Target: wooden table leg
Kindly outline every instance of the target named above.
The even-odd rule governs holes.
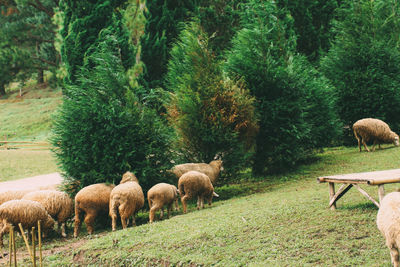
[[[384,188],[384,184],[380,184],[379,186],[378,184],[378,190],[379,202],[381,202],[385,194]]]
[[[333,182],[329,182],[329,189],[330,201],[334,198],[335,194],[335,187]],[[336,203],[332,204],[334,205],[331,205],[330,209],[333,210],[337,209],[336,208]]]

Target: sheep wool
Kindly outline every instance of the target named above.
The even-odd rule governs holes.
[[[39,202],[46,210],[51,217],[56,220],[58,225],[58,229],[62,228],[61,229],[61,233],[63,237],[66,237],[65,226],[67,220],[72,216],[73,210],[73,200],[69,197],[67,193],[59,191],[53,190],[40,190],[38,191],[31,192],[22,197],[25,199]]]
[[[170,213],[172,209],[172,206],[175,202],[175,210],[178,210],[178,191],[176,186],[170,184],[164,183],[160,183],[155,185],[148,191],[147,196],[148,201],[150,210],[149,215],[149,221],[151,224],[154,220],[155,214],[157,210],[160,210],[160,220],[163,216],[163,207],[167,205],[168,218],[170,217]]]
[[[8,190],[10,191],[5,191],[0,193],[0,204],[12,200],[22,199],[25,195],[33,191],[34,190]]]
[[[9,226],[12,225],[16,227],[20,222],[24,229],[30,229],[34,226],[37,227],[38,221],[41,221],[41,226],[44,233],[45,233],[53,228],[55,222],[54,221],[41,204],[35,201],[27,200],[10,200],[0,205],[0,220],[2,223],[2,227],[0,230],[0,245],[3,246],[3,236],[5,232],[9,230]]]
[[[188,212],[187,211],[187,200],[197,196],[198,198],[197,209],[204,208],[204,199],[206,199],[211,207],[213,196],[219,196],[214,192],[214,188],[208,176],[203,173],[196,171],[190,171],[180,176],[178,183],[178,189],[181,196],[181,200],[183,208],[184,213]]]
[[[75,197],[75,210],[74,233],[74,237],[77,237],[79,234],[81,222],[81,218],[84,214],[84,221],[86,224],[88,233],[91,234],[94,232],[94,222],[97,216],[101,212],[108,214],[110,196],[111,192],[115,185],[110,185],[102,183],[97,184],[93,184],[85,187],[80,190]]]
[[[353,125],[353,131],[356,138],[358,142],[359,151],[361,152],[361,142],[365,148],[369,153],[370,151],[367,146],[366,142],[373,141],[373,145],[372,150],[373,152],[375,149],[375,145],[378,144],[380,149],[380,143],[392,143],[396,146],[399,146],[399,136],[391,130],[387,124],[381,120],[372,118],[367,118],[356,121]]]
[[[210,164],[204,163],[190,163],[180,164],[173,167],[169,172],[173,173],[178,179],[184,174],[190,171],[197,171],[206,174],[209,178],[212,184],[215,185],[216,182],[221,170],[222,166],[222,161],[220,160],[214,160],[209,163]]]
[[[111,192],[110,196],[109,209],[109,214],[112,220],[112,230],[115,231],[116,229],[116,223],[118,212],[120,216],[123,229],[125,229],[128,225],[128,219],[132,216],[132,224],[135,225],[135,215],[144,205],[144,195],[141,187],[139,184],[138,180],[134,174],[130,172],[124,174],[120,184],[115,187]]]
[[[400,234],[400,192],[393,192],[386,195],[381,202],[379,210],[377,214],[377,226],[380,231],[385,238],[386,244],[390,251],[391,259],[393,266],[398,267],[399,265]]]

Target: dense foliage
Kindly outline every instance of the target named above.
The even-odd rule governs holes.
[[[170,120],[178,135],[177,145],[184,153],[185,159],[194,162],[209,162],[218,154],[222,157],[226,171],[232,173],[246,166],[249,151],[252,147],[253,139],[257,130],[257,123],[253,109],[254,99],[249,94],[241,82],[236,82],[223,77],[221,67],[209,46],[208,37],[201,29],[197,23],[192,22],[187,25],[180,35],[178,41],[172,49],[171,58],[167,77],[169,89],[173,92],[172,100],[168,108]]]
[[[143,83],[146,88],[155,88],[163,85],[163,80],[167,70],[167,66],[169,58],[169,52],[174,40],[179,35],[179,24],[185,21],[192,16],[196,8],[196,1],[188,0],[184,1],[180,0],[157,0],[146,2],[148,12],[146,14],[145,34],[143,35],[141,40],[142,50],[142,59],[145,65],[146,70],[145,70]]]
[[[75,85],[71,85],[66,88],[67,93],[55,124],[53,142],[56,148],[55,152],[67,179],[71,182],[78,180],[81,187],[101,182],[119,183],[123,173],[128,170],[134,172],[145,190],[156,183],[167,180],[162,171],[168,168],[169,161],[168,136],[155,113],[139,104],[129,88],[122,61],[117,39],[111,35],[104,35],[103,40],[95,52],[90,55],[91,68],[80,68],[80,74]]]
[[[99,44],[98,36],[101,30],[107,28],[116,36],[118,42],[118,46],[121,51],[122,64],[126,70],[134,64],[134,53],[129,43],[129,36],[123,24],[121,10],[126,1],[124,0],[117,0],[95,1],[94,2],[86,1],[62,0],[60,7],[63,12],[64,17],[61,34],[63,40],[61,48],[62,59],[65,65],[67,72],[66,82],[71,83],[75,82],[77,76],[80,68],[84,64],[85,58],[89,56],[96,48]]]
[[[344,7],[339,10],[339,21],[335,24],[336,38],[332,48],[322,62],[322,70],[335,86],[339,97],[338,110],[341,120],[345,125],[350,126],[356,121],[362,118],[369,117],[379,118],[385,121],[397,131],[400,130],[400,61],[399,40],[400,36],[399,3],[395,1],[365,1],[349,2],[349,7]],[[352,134],[349,128],[349,140]]]
[[[254,0],[249,3],[243,18],[244,27],[233,40],[233,47],[229,53],[226,67],[231,75],[237,75],[245,79],[251,92],[257,99],[257,109],[260,119],[260,130],[256,140],[256,152],[253,164],[253,172],[258,175],[268,172],[280,172],[293,166],[301,160],[310,155],[313,149],[328,144],[333,136],[335,124],[334,101],[329,94],[332,90],[329,85],[304,59],[294,54],[295,48],[295,36],[293,32],[291,17],[284,10],[279,10],[275,4]],[[321,107],[328,110],[323,114],[318,112]],[[321,138],[322,133],[325,139]]]

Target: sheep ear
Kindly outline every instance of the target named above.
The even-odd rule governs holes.
[[[216,193],[215,192],[214,190],[213,192],[213,196],[215,197],[219,197],[220,196]]]

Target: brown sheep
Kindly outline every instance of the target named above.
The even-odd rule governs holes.
[[[173,205],[175,202],[175,210],[178,210],[178,191],[176,186],[170,184],[164,183],[160,183],[155,185],[148,191],[147,196],[149,204],[150,211],[149,216],[149,220],[151,224],[154,220],[155,214],[157,210],[161,209],[160,220],[163,216],[163,206],[167,205],[168,217],[170,217],[170,213]]]
[[[369,141],[373,141],[373,144],[372,151],[376,150],[375,149],[375,145],[378,144],[380,149],[380,143],[392,143],[396,146],[399,146],[399,136],[391,130],[389,126],[384,122],[378,119],[368,118],[359,120],[353,124],[353,131],[356,138],[358,142],[359,151],[361,152],[361,142],[369,153],[370,151],[365,143]]]
[[[110,196],[111,192],[115,185],[110,185],[102,183],[97,184],[93,184],[85,187],[79,191],[75,197],[75,212],[74,233],[74,237],[77,237],[79,234],[81,222],[81,218],[83,214],[85,214],[84,221],[86,224],[88,233],[92,234],[94,230],[94,221],[97,216],[99,212],[107,212],[108,214]]]
[[[197,171],[206,174],[209,178],[212,184],[215,185],[216,182],[222,168],[222,161],[220,160],[214,160],[209,163],[210,164],[204,163],[190,163],[180,164],[173,167],[169,172],[173,173],[178,179],[184,174],[190,171]]]
[[[41,221],[41,226],[44,234],[53,228],[55,222],[49,215],[43,206],[39,203],[35,201],[27,200],[10,200],[0,205],[0,219],[1,223],[0,236],[0,246],[3,247],[3,236],[6,231],[9,231],[9,226],[12,225],[17,228],[19,223],[21,223],[24,229],[30,229],[37,226],[38,221]]]
[[[27,194],[31,192],[33,192],[33,190],[8,190],[10,191],[5,191],[0,193],[0,204],[1,204],[10,200],[14,200],[21,199]]]
[[[51,217],[56,220],[58,225],[58,230],[61,226],[61,235],[66,238],[65,225],[68,218],[70,218],[73,212],[73,200],[69,197],[67,193],[54,190],[39,190],[27,194],[22,198],[25,199],[39,202],[46,210]]]
[[[385,238],[386,244],[390,251],[391,259],[393,266],[398,267],[399,265],[400,234],[400,192],[393,192],[386,195],[381,202],[379,210],[377,214],[377,226],[380,231]]]
[[[135,219],[135,214],[143,207],[144,203],[144,195],[141,187],[138,180],[134,174],[130,172],[126,172],[123,177],[119,185],[116,186],[112,191],[110,195],[109,214],[112,219],[112,230],[115,231],[117,222],[116,221],[119,212],[121,219],[122,226],[124,230],[129,223],[128,220],[132,215],[132,224],[136,226]]]
[[[214,188],[208,176],[203,173],[196,171],[190,171],[180,176],[178,183],[178,187],[180,195],[184,213],[188,212],[187,211],[187,200],[197,196],[198,198],[197,205],[197,209],[204,208],[204,197],[208,202],[211,207],[211,205],[213,196],[219,197],[214,191]]]

